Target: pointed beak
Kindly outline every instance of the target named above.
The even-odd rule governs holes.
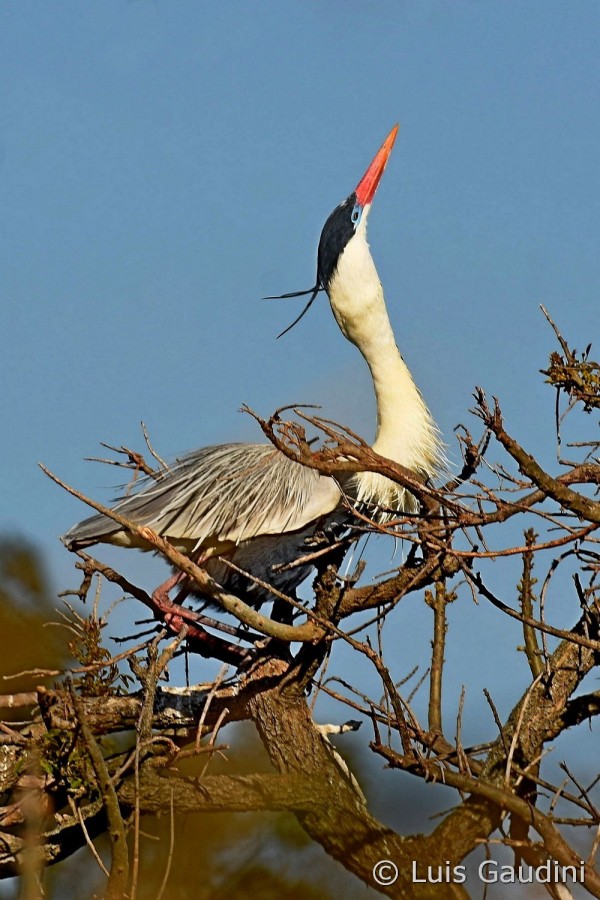
[[[355,190],[357,201],[361,206],[365,206],[371,203],[385,168],[396,138],[399,129],[399,125],[395,125],[387,137],[368,168]]]

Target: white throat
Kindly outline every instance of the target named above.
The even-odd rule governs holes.
[[[385,304],[382,287],[366,239],[366,218],[369,209],[365,208],[361,224],[341,255],[328,291],[333,313],[344,336],[357,346],[369,366],[373,380],[377,405],[377,432],[373,447],[377,452],[425,476],[433,476],[444,458],[438,429],[397,347]],[[403,490],[382,477],[365,473],[360,476],[359,498],[396,508],[414,507],[414,498],[409,502]]]

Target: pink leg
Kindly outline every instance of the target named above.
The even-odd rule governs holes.
[[[162,608],[168,607],[174,602],[180,604],[186,599],[189,593],[189,588],[185,584],[172,602],[169,596],[169,592],[178,585],[187,580],[185,573],[180,571],[176,573],[156,588],[152,595],[152,599]],[[209,557],[203,553],[199,553],[194,560],[195,564],[201,566]]]
[[[251,651],[229,643],[206,632],[202,624],[213,625],[238,636],[237,630],[204,617],[198,613],[179,605],[189,594],[189,587],[185,583],[188,579],[184,572],[177,572],[154,590],[148,604],[158,618],[162,620],[172,633],[178,634],[185,625],[188,627],[187,642],[195,651],[206,657],[213,656],[226,662],[240,665],[246,662]],[[183,583],[173,602],[169,595],[169,591]],[[199,554],[195,564],[201,565],[208,558],[203,554]]]
[[[182,572],[177,572],[164,582],[157,587],[152,594],[152,599],[160,609],[166,609],[172,605],[172,602],[169,596],[169,591],[175,587],[185,578],[185,574]]]

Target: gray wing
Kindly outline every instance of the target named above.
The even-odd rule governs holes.
[[[333,479],[290,460],[269,444],[226,444],[202,448],[184,457],[158,481],[144,479],[139,490],[115,504],[114,510],[138,524],[148,526],[157,533],[189,547],[210,546],[222,542],[238,543],[260,535],[275,535],[299,530],[335,509],[340,498],[339,488]],[[75,525],[63,538],[69,548],[86,546],[100,541],[132,546],[139,546],[139,541],[121,529],[117,523],[103,515],[96,515]]]

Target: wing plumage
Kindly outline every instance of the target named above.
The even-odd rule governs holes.
[[[113,508],[122,515],[138,524],[148,526],[158,533],[189,549],[226,543],[237,544],[259,536],[279,535],[304,529],[312,522],[331,513],[339,503],[340,491],[334,480],[287,458],[270,444],[243,444],[239,443],[206,447],[184,456],[158,482],[146,478],[135,493],[119,501]],[[139,541],[106,516],[96,515],[76,524],[63,538],[68,547],[82,547],[99,541],[132,546],[139,546]]]

